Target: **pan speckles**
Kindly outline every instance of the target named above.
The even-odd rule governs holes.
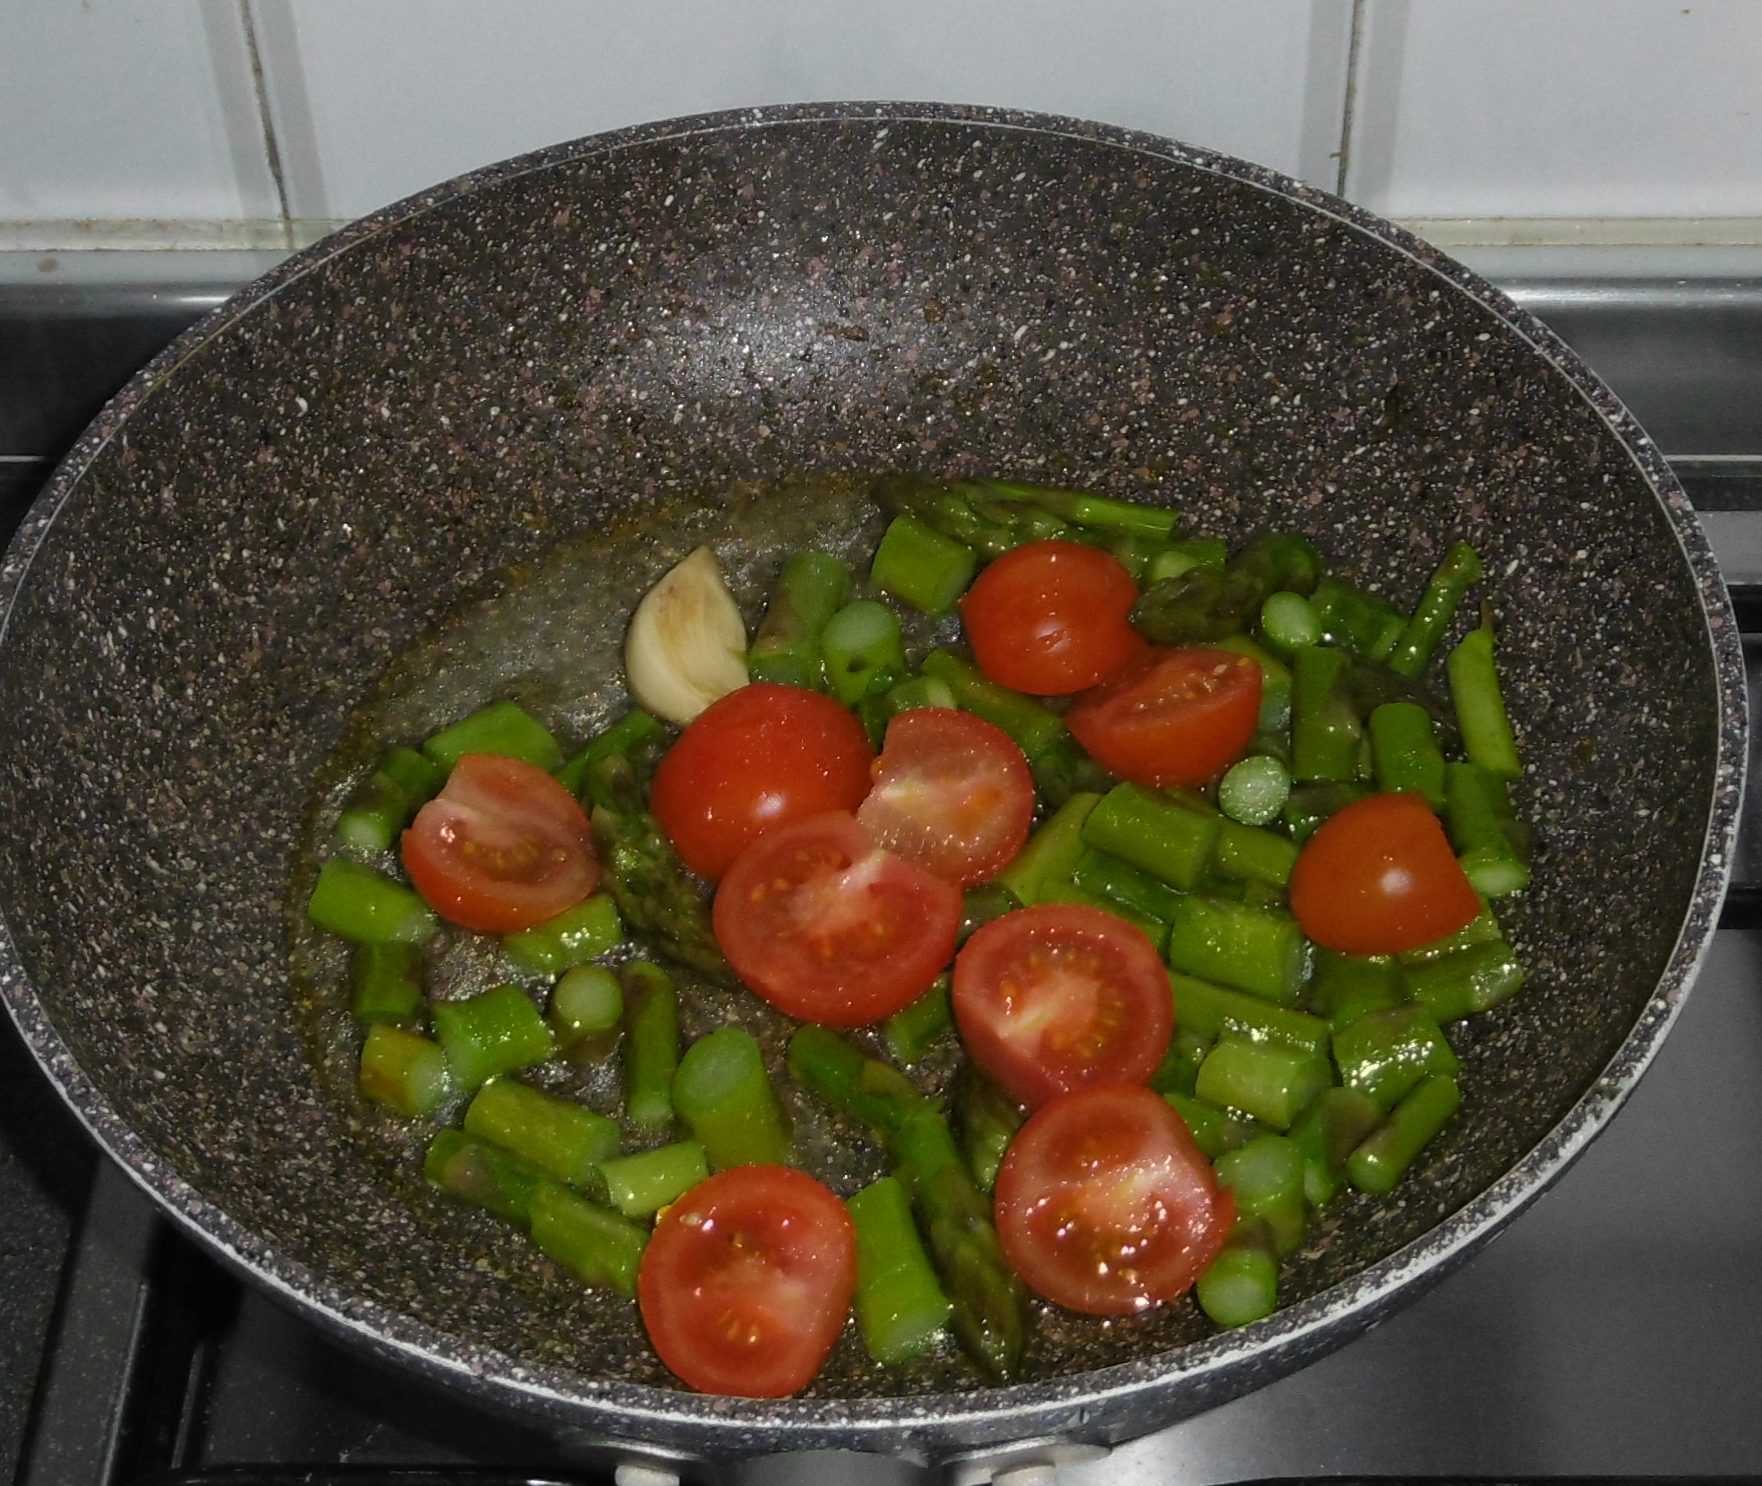
[[[1552,1180],[1606,1122],[1665,1034],[1715,923],[1735,830],[1746,726],[1739,642],[1721,581],[1682,493],[1630,417],[1557,339],[1464,270],[1390,226],[1275,174],[1163,140],[1039,115],[882,104],[771,109],[652,126],[566,145],[455,181],[368,218],[291,260],[179,339],[101,414],[52,482],[0,567],[0,901],[4,997],[33,1049],[98,1139],[188,1228],[324,1326],[578,1439],[601,1434],[716,1455],[818,1445],[936,1454],[1040,1435],[1119,1440],[1225,1399],[1351,1337],[1484,1242]],[[1466,1110],[1396,1201],[1349,1207],[1291,1268],[1292,1306],[1240,1334],[1212,1336],[1183,1308],[1130,1327],[1047,1317],[1028,1381],[988,1391],[935,1371],[891,1384],[850,1353],[804,1399],[758,1406],[671,1391],[634,1328],[374,1157],[318,1086],[289,989],[284,899],[316,773],[391,662],[497,575],[559,541],[589,541],[628,582],[605,600],[624,611],[670,538],[761,541],[777,513],[712,493],[795,473],[893,467],[1003,473],[1166,499],[1200,529],[1240,539],[1271,524],[1299,525],[1357,577],[1409,602],[1450,539],[1467,536],[1486,554],[1527,772],[1521,807],[1541,833],[1538,882],[1508,917],[1533,982],[1464,1040]]]

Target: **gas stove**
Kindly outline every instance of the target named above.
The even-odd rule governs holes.
[[[1762,810],[1752,798],[1722,929],[1678,1024],[1629,1103],[1585,1157],[1493,1246],[1377,1330],[1285,1380],[1112,1452],[1059,1462],[1066,1486],[1327,1477],[1523,1478],[1762,1474],[1762,843]],[[235,1279],[166,1225],[125,1177],[95,1157],[4,1021],[0,1020],[0,1461],[23,1486],[119,1486],[176,1472],[185,1480],[513,1481],[666,1478],[666,1461],[641,1466],[500,1418],[337,1346]],[[1762,660],[1762,251],[1645,252],[1543,249],[1462,255],[1564,335],[1626,400],[1672,461],[1707,525],[1744,622],[1753,704]],[[170,336],[273,261],[258,254],[0,256],[0,523],[7,534],[97,405]],[[728,1472],[739,1481],[902,1481],[916,1472],[893,1460],[814,1456],[755,1462]],[[994,1459],[950,1467],[949,1480],[981,1480],[1012,1463]]]

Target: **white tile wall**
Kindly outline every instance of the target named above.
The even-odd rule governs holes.
[[[1332,184],[1343,97],[1350,0],[1081,0],[893,0],[883,5],[794,0],[736,3],[725,0],[524,0],[503,6],[468,0],[253,0],[264,37],[265,60],[296,216],[353,216],[478,164],[616,125],[765,102],[868,98],[932,99],[1013,105],[1081,115],[1188,138]]]
[[[278,205],[265,158],[238,9],[230,0],[193,0],[170,4],[147,0],[0,0],[0,222],[100,218],[231,220],[276,216]]]
[[[1347,188],[1351,198],[1384,215],[1407,217],[1762,217],[1762,4],[1745,0],[1366,0]]]

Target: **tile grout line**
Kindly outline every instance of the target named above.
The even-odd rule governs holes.
[[[283,247],[294,248],[293,217],[277,133],[274,123],[250,0],[237,0],[239,14],[257,108],[267,167],[275,189],[283,238]]]
[[[1342,101],[1341,124],[1334,193],[1344,198],[1346,194],[1347,178],[1357,102],[1365,0],[1351,0],[1345,87]]]

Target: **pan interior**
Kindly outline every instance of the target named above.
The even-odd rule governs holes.
[[[574,737],[616,706],[613,636],[642,586],[698,540],[718,548],[754,613],[780,543],[863,540],[874,528],[834,472],[896,468],[1010,475],[1168,502],[1191,529],[1238,541],[1274,525],[1305,530],[1347,574],[1408,605],[1452,539],[1482,550],[1527,768],[1517,804],[1539,833],[1536,885],[1503,916],[1531,974],[1525,993],[1462,1035],[1465,1109],[1395,1201],[1343,1205],[1288,1271],[1291,1296],[1317,1295],[1427,1231],[1513,1167],[1583,1094],[1642,1015],[1684,921],[1705,840],[1720,719],[1702,601],[1655,491],[1574,384],[1489,308],[1378,238],[1262,185],[1104,140],[930,118],[849,119],[689,132],[555,157],[390,217],[211,328],[137,392],[76,469],[10,611],[0,672],[0,905],[41,1008],[111,1117],[206,1203],[260,1238],[284,1276],[308,1273],[425,1326],[441,1355],[510,1358],[584,1392],[609,1379],[666,1385],[627,1311],[582,1294],[489,1224],[425,1191],[400,1140],[346,1097],[315,994],[326,966],[289,926],[319,804],[380,729],[415,735],[492,693],[525,695]],[[1043,1318],[1031,1365],[1041,1379],[1153,1355],[1202,1334],[1191,1308],[1126,1324]],[[835,1399],[973,1387],[946,1359],[883,1377],[848,1344],[815,1392]]]

